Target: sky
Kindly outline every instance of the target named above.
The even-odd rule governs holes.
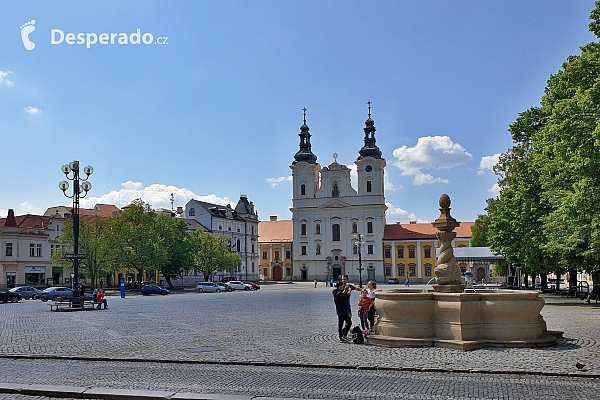
[[[587,29],[593,1],[381,1],[156,1],[50,2],[18,1],[3,3],[0,21],[0,217],[13,208],[16,214],[41,214],[50,206],[71,204],[57,186],[65,177],[60,167],[74,160],[93,166],[92,189],[81,202],[83,208],[104,202],[122,207],[138,197],[156,207],[171,208],[171,193],[177,206],[183,206],[192,198],[221,204],[236,203],[242,193],[253,201],[262,221],[275,214],[280,219],[291,219],[291,164],[298,149],[304,106],[313,150],[323,167],[333,162],[333,153],[338,153],[338,162],[353,167],[363,142],[368,100],[372,102],[377,144],[385,159],[387,223],[430,222],[439,217],[438,198],[445,192],[452,198],[452,214],[458,221],[472,221],[485,210],[486,199],[497,195],[497,178],[491,169],[499,156],[513,145],[507,129],[520,113],[539,103],[549,76],[556,73],[569,55],[580,54],[579,47],[596,39]]]

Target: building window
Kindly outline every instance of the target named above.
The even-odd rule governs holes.
[[[12,256],[13,252],[13,247],[12,243],[6,243],[5,255],[8,256]]]
[[[320,225],[318,222],[315,227],[315,232],[316,234],[320,234],[321,233],[320,230]]]
[[[262,252],[262,258],[263,260],[267,260],[268,258],[268,253],[266,250]]]
[[[267,278],[268,276],[268,268],[263,268],[263,274],[264,278]]]
[[[231,226],[229,226],[228,229],[228,231],[231,231]]]
[[[222,225],[219,225],[219,230],[222,230]]]
[[[332,227],[332,240],[335,241],[340,241],[340,225],[338,224],[333,224]]]
[[[280,256],[280,252],[279,250],[275,250],[274,255],[275,253],[275,262],[279,262]]]
[[[387,247],[384,250],[384,257],[387,258],[391,258],[391,249]]]
[[[352,224],[352,233],[357,233],[357,224],[358,223],[354,222]]]
[[[354,245],[353,248],[353,254],[358,254],[358,245]]]
[[[301,195],[303,195],[303,197],[306,193],[305,186],[305,184],[301,184],[300,189],[301,187]]]
[[[391,275],[391,266],[386,266],[385,269],[385,273],[386,277],[392,276]]]
[[[238,226],[237,230],[238,234],[240,232],[240,228]]]
[[[252,244],[251,249],[251,251],[252,255],[253,255],[255,251],[255,247],[254,244]]]
[[[256,263],[252,262],[251,267],[251,271],[254,272],[255,272],[255,264]]]
[[[30,244],[30,257],[35,257],[35,244]]]
[[[424,266],[425,272],[425,276],[428,277],[432,276],[432,268],[431,264],[427,264]]]
[[[237,252],[241,252],[241,244],[239,238],[236,243],[236,250]]]
[[[429,246],[425,246],[424,249],[424,258],[431,258],[431,247]]]
[[[415,247],[413,246],[409,246],[409,253],[408,257],[411,258],[415,258]]]
[[[316,246],[316,253],[314,254],[319,255],[321,254],[321,247],[318,243]]]
[[[304,244],[302,247],[301,245],[301,255],[307,255],[307,248]]]
[[[367,247],[367,253],[370,254],[374,254],[373,251],[374,248],[372,244],[369,244]]]
[[[402,246],[398,247],[397,248],[397,257],[400,258],[404,258],[404,247]]]
[[[302,236],[306,236],[306,224],[301,224],[301,234]]]
[[[398,276],[404,276],[405,274],[405,268],[404,264],[398,264]]]
[[[416,265],[414,264],[409,264],[409,275],[411,276],[415,276],[416,274]]]
[[[254,226],[252,226],[251,229],[251,233],[253,236],[255,231],[254,230]]]
[[[368,223],[367,221],[367,233],[373,233],[373,224],[370,220]]]
[[[291,259],[291,252],[288,248],[286,251],[286,259],[289,259],[287,260]]]
[[[286,268],[286,276],[291,276],[291,268],[287,267],[289,268]]]
[[[192,217],[190,216],[195,216],[195,209],[193,208],[192,207],[189,211],[189,216]]]
[[[365,191],[370,192],[372,191],[371,182],[369,179],[366,183],[367,183],[367,190]]]

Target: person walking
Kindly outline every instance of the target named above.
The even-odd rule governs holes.
[[[375,281],[371,280],[370,280],[367,285],[369,298],[373,301],[373,305],[371,306],[369,310],[368,317],[369,325],[370,323],[369,329],[371,333],[374,331],[375,315],[376,308],[375,307],[375,292],[380,292],[383,290],[381,289],[377,289],[377,285]]]
[[[316,278],[314,281],[314,287],[317,288],[317,286],[318,282]]]
[[[410,286],[410,282],[408,276],[405,280],[405,287],[409,287]]]
[[[346,288],[341,281],[336,283],[335,288],[332,292],[336,309],[336,313],[338,317],[338,334],[340,342],[351,342],[347,335],[351,328],[352,322],[351,317],[348,313],[348,303],[351,289],[347,286]]]

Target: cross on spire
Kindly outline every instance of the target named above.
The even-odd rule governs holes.
[[[372,102],[370,101],[367,102],[368,106],[368,118],[371,118],[371,106]]]
[[[301,110],[303,110],[303,114],[304,124],[306,124],[306,113],[307,109],[305,107]]]

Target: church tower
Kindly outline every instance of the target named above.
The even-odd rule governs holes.
[[[294,156],[294,160],[291,167],[293,179],[293,200],[299,199],[314,198],[315,194],[319,189],[319,177],[320,165],[316,162],[317,156],[312,153],[310,140],[311,136],[309,132],[309,128],[306,123],[306,108],[304,108],[304,122],[300,129],[301,133],[299,135],[300,139],[299,150]]]
[[[364,139],[364,145],[359,151],[359,156],[355,162],[357,166],[358,182],[358,196],[373,197],[374,202],[380,203],[384,203],[384,168],[387,162],[381,157],[382,153],[376,144],[375,133],[376,130],[373,119],[371,119],[371,103],[369,100],[368,105],[368,118],[365,122],[365,127],[363,130],[365,134]]]

